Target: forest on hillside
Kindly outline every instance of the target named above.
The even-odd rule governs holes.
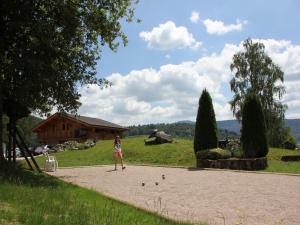
[[[39,144],[38,142],[37,135],[30,130],[34,127],[43,120],[43,119],[33,116],[29,116],[19,120],[17,123],[17,127],[20,133],[24,139],[27,145],[33,147],[38,145]],[[4,115],[2,118],[3,124],[3,142],[8,143],[8,133],[6,128],[9,121],[8,117]]]
[[[172,123],[170,124],[162,123],[160,124],[154,124],[142,125],[130,126],[126,128],[130,129],[124,133],[124,136],[126,136],[149,135],[152,131],[154,129],[158,129],[159,131],[163,131],[167,133],[168,134],[172,135],[172,137],[186,138],[190,138],[191,139],[194,137],[195,125],[194,123]],[[226,137],[239,137],[239,135],[233,131],[229,131],[225,129],[218,129],[218,137],[219,139],[223,139]]]

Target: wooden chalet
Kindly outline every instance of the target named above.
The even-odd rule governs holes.
[[[97,140],[105,140],[114,139],[117,135],[121,136],[124,131],[128,130],[128,129],[116,124],[100,119],[83,116],[66,114],[67,113],[56,113],[40,123],[31,130],[36,133],[37,133],[39,142],[46,144],[53,144],[62,143],[66,141],[74,141],[83,142],[88,139]]]

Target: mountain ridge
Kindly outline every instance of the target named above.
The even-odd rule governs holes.
[[[222,121],[217,121],[217,125],[218,129],[222,129],[232,131],[238,134],[240,134],[240,125],[238,121],[236,120],[220,120]],[[300,142],[300,119],[286,119],[285,122],[287,126],[291,128],[291,131],[293,135],[294,135],[298,142]],[[181,120],[183,121],[178,121],[174,123],[181,124],[194,124],[195,122],[188,120]]]

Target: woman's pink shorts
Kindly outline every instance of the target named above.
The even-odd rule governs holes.
[[[115,157],[118,158],[123,158],[122,152],[120,149],[119,151],[115,151],[114,154]]]

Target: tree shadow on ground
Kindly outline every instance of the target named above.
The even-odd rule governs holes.
[[[1,161],[0,164],[0,183],[5,183],[3,182],[11,183],[19,185],[40,186],[56,188],[55,187],[61,186],[61,182],[56,178],[55,178],[43,173],[34,172],[24,168],[20,165],[5,161]]]
[[[188,167],[187,170],[190,171],[197,171],[206,170],[204,168],[190,167]]]

